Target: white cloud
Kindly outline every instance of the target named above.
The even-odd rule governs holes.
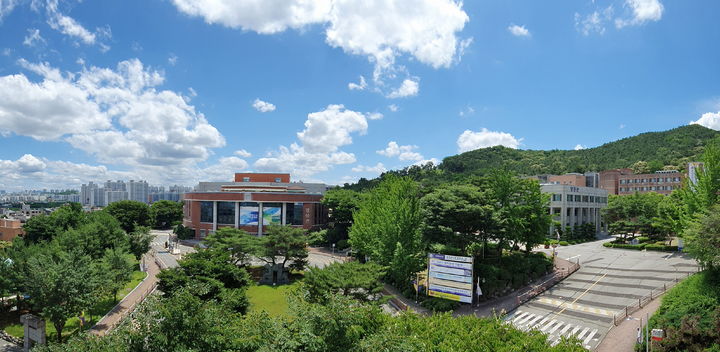
[[[574,148],[574,150],[579,150],[586,149],[586,147],[580,144],[577,144]]]
[[[358,132],[363,135],[367,130],[368,125],[365,114],[345,109],[343,105],[329,105],[325,110],[308,114],[308,118],[305,123],[305,129],[297,134],[305,149],[312,153],[335,152],[340,147],[352,143],[351,133]]]
[[[475,113],[475,109],[471,106],[467,106],[467,107],[460,111],[459,114],[460,117],[463,117],[471,115]]]
[[[3,17],[9,14],[17,4],[20,1],[14,0],[0,0],[0,23],[3,19]]]
[[[664,7],[659,0],[625,0],[625,6],[632,10],[632,18],[618,18],[614,21],[617,28],[621,28],[627,26],[632,26],[645,24],[646,22],[653,21],[659,21],[662,17]]]
[[[605,24],[611,20],[614,12],[614,7],[611,5],[606,8],[601,10],[597,10],[585,16],[580,15],[579,13],[575,13],[575,24],[576,30],[586,36],[590,35],[591,33],[604,34],[606,30]]]
[[[380,174],[386,172],[387,170],[383,164],[379,162],[374,166],[371,166],[359,165],[350,169],[354,172],[363,172],[376,174]]]
[[[201,180],[210,182],[227,181],[231,180],[235,172],[243,171],[248,169],[249,164],[244,160],[234,156],[226,157],[219,158],[218,163],[204,168],[200,171],[199,176]]]
[[[409,79],[405,79],[400,87],[387,95],[388,98],[398,98],[414,96],[418,94],[419,90],[419,83],[415,80]]]
[[[718,112],[712,112],[704,113],[698,120],[690,122],[690,124],[698,124],[708,128],[716,130],[720,130],[720,111]]]
[[[480,131],[477,132],[469,130],[465,130],[458,138],[457,143],[459,152],[465,152],[481,148],[501,145],[510,148],[517,149],[521,141],[510,134],[510,133],[490,131],[483,127]]]
[[[399,106],[395,104],[390,104],[389,106],[388,104],[388,109],[392,112],[397,112],[399,110]]]
[[[253,166],[260,171],[289,172],[301,178],[306,178],[320,172],[327,171],[335,165],[350,164],[356,161],[354,154],[339,150],[339,148],[352,143],[351,133],[364,134],[367,130],[367,120],[368,116],[362,113],[345,109],[343,105],[329,105],[325,110],[308,114],[304,130],[297,133],[298,138],[302,144],[293,143],[288,147],[281,145],[277,151],[271,152],[265,157],[258,159]]]
[[[420,148],[415,145],[400,145],[394,141],[390,141],[385,149],[376,151],[379,154],[391,158],[396,156],[399,160],[406,161],[419,161],[425,158],[419,153],[414,150]]]
[[[86,45],[93,45],[97,44],[102,52],[108,51],[111,47],[101,42],[101,38],[111,38],[111,31],[109,26],[96,28],[95,33],[89,30],[72,18],[62,13],[59,9],[59,0],[34,0],[30,3],[33,10],[38,11],[44,6],[47,18],[47,22],[50,27]],[[0,0],[0,12],[2,7],[2,2],[8,0]]]
[[[177,63],[179,58],[178,57],[178,56],[173,53],[172,52],[168,58],[168,62],[171,66],[175,66]]]
[[[187,165],[208,159],[211,148],[222,147],[225,143],[223,136],[179,94],[171,91],[155,89],[165,80],[160,72],[147,69],[136,59],[119,63],[115,70],[95,67],[85,68],[80,72],[63,74],[57,69],[45,64],[31,64],[21,59],[20,65],[43,78],[41,82],[31,82],[23,73],[0,77],[0,131],[31,137],[40,141],[65,140],[74,147],[95,156],[101,162],[134,167],[153,165]]]
[[[619,129],[623,129],[627,126],[624,124],[620,124],[619,127]]]
[[[524,25],[520,26],[513,24],[507,27],[507,28],[510,33],[515,36],[520,37],[530,37],[531,35],[529,31]]]
[[[257,32],[263,34],[273,34],[289,29],[302,29],[310,24],[324,27],[326,43],[333,47],[339,47],[349,54],[366,56],[375,66],[373,78],[380,91],[384,87],[384,79],[393,79],[398,71],[404,70],[396,64],[396,58],[407,55],[434,68],[447,67],[457,61],[472,40],[459,38],[458,34],[470,19],[462,9],[462,2],[454,0],[406,0],[382,1],[325,0],[172,0],[178,10],[188,15],[201,17],[208,23]],[[362,83],[353,85],[348,87],[361,87]]]
[[[367,118],[371,120],[378,120],[383,118],[385,116],[381,113],[377,112],[372,112],[374,113],[367,113]]]
[[[35,45],[43,44],[46,42],[44,38],[40,35],[40,30],[38,29],[30,28],[32,29],[28,29],[28,35],[24,38],[23,45],[30,47],[37,46]]]
[[[239,156],[245,158],[251,157],[252,155],[251,153],[244,149],[241,149],[236,151],[233,153]]]
[[[252,105],[257,111],[265,113],[267,112],[271,112],[275,110],[276,110],[276,106],[274,104],[260,100],[259,98],[256,98],[253,103]]]
[[[364,77],[361,74],[359,83],[356,83],[352,82],[348,83],[348,89],[353,90],[365,90],[367,87],[367,83]]]
[[[12,53],[12,49],[8,48],[4,48],[2,51],[2,55],[4,56],[8,56],[9,57]]]

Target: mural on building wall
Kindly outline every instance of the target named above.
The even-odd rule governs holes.
[[[282,208],[280,207],[263,207],[263,225],[281,225],[281,220]]]
[[[258,216],[259,216],[257,207],[246,206],[242,206],[240,209],[240,225],[253,225],[258,226]]]

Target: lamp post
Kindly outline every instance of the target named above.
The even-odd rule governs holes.
[[[334,253],[336,244],[334,242],[332,245],[332,256],[334,259]]]

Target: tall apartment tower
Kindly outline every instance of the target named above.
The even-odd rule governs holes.
[[[149,199],[149,186],[147,181],[137,181],[131,180],[127,183],[127,187],[128,199],[130,200],[148,203]]]

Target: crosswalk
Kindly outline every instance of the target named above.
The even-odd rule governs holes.
[[[506,323],[512,324],[517,328],[523,331],[537,330],[548,335],[548,340],[554,346],[559,343],[562,337],[568,338],[573,337],[581,341],[583,347],[589,349],[595,348],[598,343],[600,335],[597,328],[586,327],[567,323],[556,319],[551,315],[545,316],[525,311],[518,310],[506,318]]]

